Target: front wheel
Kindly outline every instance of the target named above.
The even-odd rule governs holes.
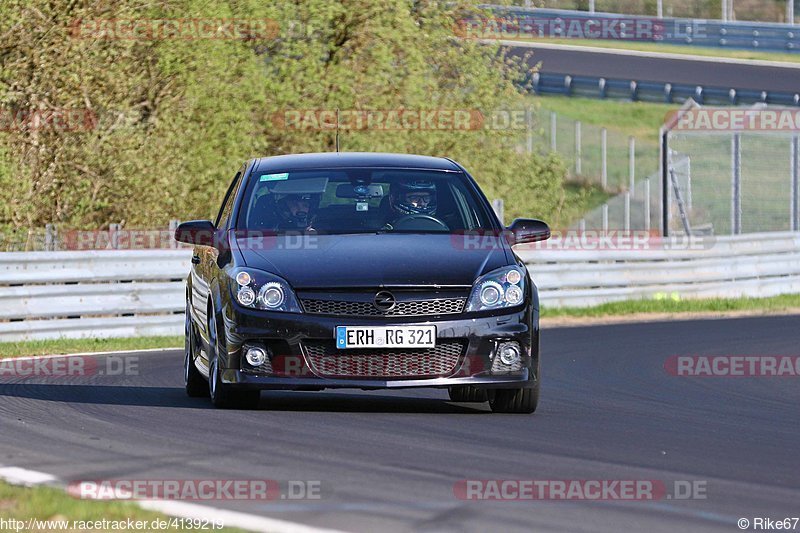
[[[448,388],[450,400],[454,402],[474,402],[478,403],[488,401],[488,396],[487,391],[484,389],[466,385],[468,386],[452,386]]]
[[[213,405],[217,408],[248,409],[257,409],[260,399],[260,390],[234,390],[231,385],[222,383],[221,379],[220,370],[216,358],[211,366],[209,377],[209,395]]]
[[[533,388],[509,389],[496,389],[490,392],[489,397],[490,406],[493,412],[498,413],[510,413],[529,414],[535,412],[538,404],[539,394],[539,387],[538,384]]]

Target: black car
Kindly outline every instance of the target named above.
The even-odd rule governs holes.
[[[467,170],[450,159],[410,155],[370,153],[321,153],[260,158],[245,163],[234,177],[215,221],[187,221],[176,229],[176,240],[194,245],[191,273],[187,279],[185,385],[189,396],[210,396],[215,407],[257,407],[261,389],[318,390],[329,388],[391,389],[407,387],[447,387],[452,401],[473,402],[489,401],[494,412],[533,413],[540,393],[538,290],[510,245],[547,239],[551,231],[543,221],[519,218],[508,228],[503,227]]]

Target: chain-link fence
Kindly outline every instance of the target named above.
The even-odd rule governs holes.
[[[525,7],[601,12],[648,16],[658,16],[659,10],[664,17],[703,19],[720,19],[727,18],[731,20],[772,22],[786,22],[792,11],[786,0],[738,0],[733,2],[722,0],[514,0],[514,5]],[[795,13],[800,14],[797,8],[800,4],[794,0]]]
[[[759,232],[800,230],[800,212],[798,208],[798,129],[800,112],[783,108],[695,108],[684,110],[673,127],[664,133],[667,153],[664,177],[669,193],[666,197],[667,228],[670,233],[711,233],[719,235]]]
[[[174,232],[180,222],[172,219],[167,227],[160,229],[145,229],[125,228],[120,224],[110,224],[108,229],[100,230],[74,230],[48,223],[44,228],[26,228],[0,233],[0,252],[51,251],[76,250],[153,249],[162,249],[177,248],[183,246],[174,240]]]

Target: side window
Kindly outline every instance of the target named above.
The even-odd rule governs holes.
[[[227,192],[222,206],[215,222],[215,227],[219,229],[227,229],[238,189],[240,185],[244,169],[242,168],[235,176]]]

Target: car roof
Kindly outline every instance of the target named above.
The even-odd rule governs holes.
[[[327,152],[323,153],[312,153],[285,155],[261,158],[256,161],[255,170],[261,172],[322,168],[382,167],[387,168],[406,168],[451,171],[461,171],[461,168],[452,161],[446,158],[406,154],[362,152]]]

